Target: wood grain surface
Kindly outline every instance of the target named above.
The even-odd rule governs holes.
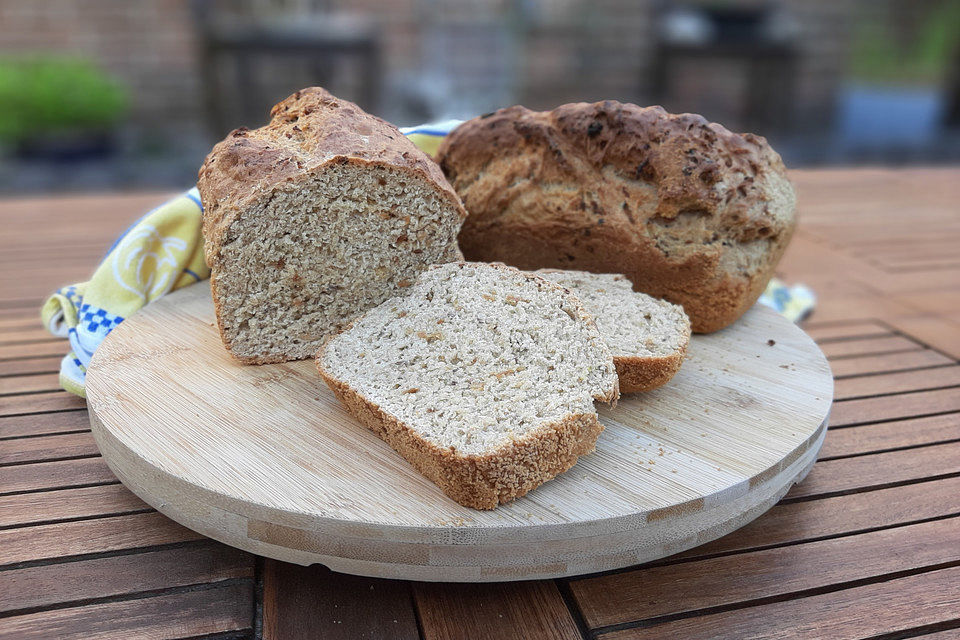
[[[832,377],[826,360],[814,343],[792,323],[765,307],[756,307],[727,330],[693,338],[684,365],[671,383],[651,393],[624,395],[615,407],[599,409],[605,429],[593,454],[583,457],[572,470],[512,503],[485,512],[457,505],[354,419],[321,382],[311,361],[248,367],[233,361],[221,345],[206,282],[168,295],[125,321],[102,343],[87,373],[87,395],[94,435],[110,468],[141,498],[187,526],[219,540],[272,558],[304,564],[321,563],[337,571],[372,576],[429,580],[490,581],[556,577],[613,569],[653,560],[723,535],[761,514],[810,469],[819,448],[832,395]]]
[[[790,580],[806,580],[803,590],[766,594],[740,591],[736,602],[706,606],[689,596],[717,583],[714,576],[691,573],[685,566],[712,558],[765,558],[776,573],[774,550],[847,539],[939,521],[954,522],[960,513],[960,450],[950,446],[960,438],[960,413],[948,408],[931,415],[926,404],[912,405],[922,415],[890,419],[891,398],[920,391],[953,388],[960,355],[960,264],[939,254],[960,244],[960,170],[950,169],[793,171],[799,194],[801,223],[778,273],[789,282],[804,282],[818,294],[818,309],[804,329],[826,348],[832,343],[900,335],[918,346],[893,353],[863,351],[830,359],[837,378],[834,411],[847,412],[849,426],[829,430],[820,461],[793,494],[746,527],[706,545],[655,562],[667,589],[675,589],[672,570],[685,579],[684,612],[622,621],[606,627],[590,627],[568,580],[460,585],[393,582],[394,590],[379,591],[379,581],[275,562],[255,563],[251,556],[203,539],[155,544],[124,516],[144,514],[142,503],[108,474],[91,483],[83,471],[91,459],[0,466],[0,530],[31,530],[59,523],[101,523],[94,536],[116,529],[126,548],[108,552],[93,544],[77,556],[77,536],[38,535],[45,559],[12,564],[0,546],[0,638],[78,637],[110,637],[104,623],[120,625],[111,637],[296,639],[322,637],[393,638],[394,617],[409,636],[426,640],[493,637],[562,638],[844,638],[952,640],[960,637],[960,570],[952,548],[932,552],[916,563],[893,536],[876,554],[895,560],[850,580],[812,586],[823,565],[817,561],[794,565]],[[147,194],[0,201],[0,344],[47,338],[36,314],[43,297],[55,286],[82,279],[119,231],[166,196]],[[37,400],[20,404],[22,414],[0,417],[0,442],[89,430],[86,410],[44,411],[41,395],[56,391],[56,356],[22,356],[0,361],[0,394]],[[613,594],[589,587],[606,584],[595,575],[581,581],[580,596],[596,601]],[[642,581],[644,565],[621,571]]]

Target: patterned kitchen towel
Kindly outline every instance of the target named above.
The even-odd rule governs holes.
[[[798,323],[807,318],[814,310],[816,303],[816,298],[812,290],[803,284],[787,285],[778,278],[772,278],[765,290],[761,295],[758,302],[772,308],[793,322]]]
[[[448,120],[443,122],[421,125],[414,127],[406,127],[400,128],[400,131],[410,139],[417,146],[431,157],[435,156],[444,137],[460,124],[464,121],[461,120]]]
[[[168,292],[210,277],[203,255],[202,226],[202,207],[197,189],[194,188],[149,212],[136,222],[115,241],[90,280],[61,288],[47,299],[41,310],[42,321],[50,332],[59,337],[68,337],[72,349],[61,362],[60,383],[65,390],[83,397],[86,369],[96,349],[107,334],[133,312]],[[445,135],[463,121],[450,120],[443,122],[402,129],[403,133],[428,154],[434,155]]]
[[[209,271],[204,261],[201,222],[202,205],[195,187],[150,211],[124,232],[113,244],[89,281],[63,287],[47,299],[41,310],[43,323],[53,335],[69,338],[71,350],[61,362],[60,383],[64,390],[84,397],[85,372],[93,354],[105,336],[127,317],[146,304],[171,291],[207,278]]]
[[[193,188],[152,210],[136,222],[115,241],[90,280],[58,289],[45,303],[40,313],[45,326],[56,336],[69,338],[71,350],[61,362],[60,383],[65,390],[83,397],[86,369],[99,344],[112,329],[141,307],[171,291],[210,277],[204,260],[202,230],[202,207],[197,189]],[[812,311],[814,303],[813,293],[801,285],[788,287],[778,280],[773,280],[759,300],[795,321],[799,321]],[[401,129],[416,145],[430,155],[434,155],[444,137],[462,121],[450,120],[445,122]]]

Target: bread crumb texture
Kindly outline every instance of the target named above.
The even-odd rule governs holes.
[[[336,332],[359,313],[374,306],[406,287],[427,265],[459,259],[456,237],[466,211],[434,163],[391,125],[316,87],[300,91],[274,107],[270,124],[255,130],[237,129],[215,147],[201,168],[198,183],[204,206],[205,254],[212,271],[211,284],[219,328],[226,347],[241,361],[259,364],[312,357],[326,336]]]
[[[391,299],[361,316],[344,332],[329,339],[318,353],[319,372],[350,410],[460,504],[486,509],[521,495],[572,466],[579,455],[591,452],[601,428],[593,404],[594,400],[613,401],[619,395],[615,364],[592,318],[572,293],[542,278],[500,265],[453,263],[428,268],[407,290],[407,295]]]
[[[612,352],[620,380],[620,391],[624,393],[652,390],[668,382],[680,368],[686,353],[691,334],[690,322],[682,307],[633,290],[631,281],[622,274],[597,274],[580,271],[543,269],[534,273],[570,289],[582,302],[589,313],[594,316],[601,335]]]
[[[489,116],[470,120],[453,131],[441,145],[437,158],[470,214],[460,234],[460,245],[467,259],[504,262],[524,269],[557,268],[626,274],[637,290],[684,306],[695,332],[712,332],[733,322],[755,302],[766,285],[794,230],[795,195],[779,156],[761,136],[734,133],[695,114],[670,114],[659,108],[605,101],[563,105],[549,112],[534,112],[520,106],[502,109]]]

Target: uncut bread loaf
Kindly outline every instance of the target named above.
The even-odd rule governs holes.
[[[695,114],[668,114],[662,109],[608,101],[563,105],[549,112],[534,112],[518,105],[463,123],[445,139],[436,157],[470,213],[460,235],[460,247],[469,260],[501,261],[527,270],[546,267],[626,274],[637,290],[683,305],[696,332],[711,332],[725,327],[741,316],[761,295],[794,230],[795,195],[779,156],[759,135],[736,134]]]
[[[569,291],[542,278],[506,266],[459,262],[431,267],[420,276],[406,295],[391,299],[358,318],[347,330],[327,340],[316,356],[320,374],[349,411],[461,505],[488,510],[524,494],[573,466],[581,455],[591,452],[602,429],[592,402],[611,402],[619,396],[615,364],[591,316]]]
[[[633,290],[631,281],[621,274],[596,274],[580,271],[545,269],[532,272],[565,287],[578,297],[595,320],[602,337],[611,351],[618,374],[620,393],[648,391],[664,385],[677,373],[684,359],[691,335],[690,323],[682,307]]]
[[[257,130],[237,129],[215,146],[200,169],[198,185],[204,207],[205,258],[211,269],[211,286],[221,338],[229,351],[243,363],[266,363],[313,357],[325,337],[337,331],[356,315],[408,287],[427,265],[461,259],[455,240],[466,211],[436,165],[393,126],[316,87],[297,92],[273,108],[271,123]]]

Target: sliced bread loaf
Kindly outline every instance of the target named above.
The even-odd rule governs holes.
[[[204,204],[205,257],[211,268],[211,287],[222,341],[233,355],[245,363],[266,363],[312,357],[324,339],[362,312],[407,287],[427,265],[462,259],[455,240],[466,211],[436,165],[393,126],[318,88],[300,90],[273,108],[271,123],[257,130],[237,129],[215,147],[200,170],[198,186]]]
[[[393,298],[360,316],[346,331],[327,340],[317,354],[318,371],[340,400],[357,417],[458,503],[487,510],[524,494],[574,465],[580,455],[591,452],[601,429],[592,401],[613,401],[619,396],[615,364],[591,316],[568,290],[541,278],[506,266],[463,262],[434,266],[423,273],[403,297]]]
[[[571,290],[583,303],[589,313],[594,316],[601,335],[612,352],[622,393],[645,391],[662,386],[674,376],[682,364],[691,335],[690,321],[681,306],[634,291],[630,280],[622,274],[597,274],[579,271],[545,269],[533,272]]]

